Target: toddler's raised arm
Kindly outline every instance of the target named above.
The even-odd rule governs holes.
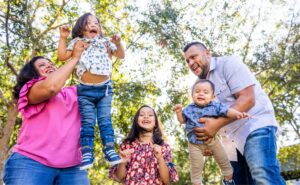
[[[180,104],[176,104],[173,109],[173,111],[175,111],[177,118],[178,121],[182,124],[186,123],[185,122],[185,119],[184,119],[182,111],[182,105]]]
[[[57,51],[58,57],[59,60],[64,61],[68,60],[71,56],[72,55],[72,51],[68,50],[67,51],[67,46],[66,44],[68,35],[69,37],[70,31],[69,29],[68,26],[64,25],[59,28],[60,32],[60,37]]]
[[[125,51],[123,46],[121,40],[120,36],[116,35],[113,35],[111,38],[111,42],[115,44],[117,46],[117,50],[113,52],[113,56],[118,57],[116,58],[124,59],[125,55]]]

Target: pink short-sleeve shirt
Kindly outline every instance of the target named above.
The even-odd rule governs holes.
[[[80,164],[81,159],[80,144],[79,140],[81,123],[80,122],[80,116],[78,108],[77,93],[76,87],[73,86],[62,88],[58,94],[48,100],[38,104],[28,104],[28,99],[27,95],[30,89],[37,81],[43,80],[46,78],[41,78],[37,79],[33,79],[25,84],[20,91],[20,96],[18,102],[18,109],[22,116],[22,123],[18,138],[17,143],[14,147],[14,151],[26,156],[47,166],[58,168],[64,168],[74,166]]]

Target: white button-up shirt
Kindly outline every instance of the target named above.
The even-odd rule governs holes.
[[[79,78],[80,78],[85,71],[88,71],[93,74],[102,75],[110,75],[112,71],[112,64],[110,60],[108,55],[106,46],[113,52],[117,50],[117,48],[115,44],[111,42],[110,42],[109,38],[101,37],[99,35],[92,39],[84,38],[80,38],[78,37],[71,40],[67,48],[67,50],[73,50],[75,44],[78,40],[82,40],[86,42],[90,43],[89,47],[84,50],[80,58],[77,68],[77,74]]]
[[[208,74],[207,78],[214,83],[216,89],[215,94],[220,102],[224,103],[225,105],[230,106],[236,101],[234,94],[250,86],[254,85],[255,95],[255,106],[251,108],[248,112],[252,117],[248,119],[243,119],[235,121],[223,127],[219,132],[224,139],[225,136],[228,140],[224,144],[228,151],[230,161],[231,160],[236,160],[236,152],[229,151],[229,148],[231,151],[234,146],[243,154],[246,140],[247,136],[253,131],[260,128],[268,126],[274,126],[279,128],[279,125],[275,118],[274,110],[272,104],[270,100],[263,90],[260,84],[256,79],[253,73],[249,69],[238,57],[232,56],[227,56],[223,57],[213,57],[210,64],[210,70]]]

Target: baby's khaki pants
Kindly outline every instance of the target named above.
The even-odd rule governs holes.
[[[202,174],[204,166],[204,158],[203,154],[204,150],[208,148],[212,150],[214,159],[215,159],[221,169],[223,175],[225,176],[232,175],[233,173],[233,169],[227,156],[224,148],[218,137],[216,137],[208,144],[193,144],[189,142],[188,145],[190,163],[191,177],[192,183],[202,183]]]

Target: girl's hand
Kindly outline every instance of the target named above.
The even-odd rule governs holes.
[[[155,156],[158,160],[163,158],[162,153],[162,147],[160,145],[154,144],[153,147],[154,152]]]
[[[122,163],[128,163],[130,161],[131,155],[134,151],[133,149],[125,149],[127,150],[120,151],[120,156],[122,160]]]
[[[69,35],[71,32],[68,26],[66,25],[62,25],[64,26],[60,26],[59,29],[60,33],[60,37],[66,39]]]
[[[111,38],[111,42],[117,45],[120,45],[121,41],[121,40],[120,36],[116,35],[113,35]]]
[[[182,105],[181,104],[177,104],[173,107],[173,111],[177,112],[175,113],[180,113],[182,110]]]

